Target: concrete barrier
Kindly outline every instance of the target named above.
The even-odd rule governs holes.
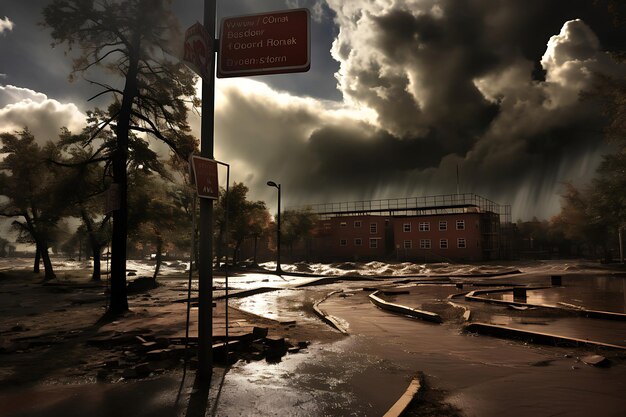
[[[406,409],[412,400],[418,395],[422,385],[421,382],[420,377],[415,377],[411,382],[406,390],[403,394],[389,410],[385,413],[383,417],[399,417]]]
[[[377,295],[380,291],[376,291],[376,292],[368,296],[371,302],[380,308],[389,311],[396,312],[401,314],[435,323],[442,323],[443,321],[441,317],[436,313],[420,310],[405,306],[388,302],[378,297]]]
[[[322,299],[314,303],[313,308],[316,315],[322,319],[323,321],[342,333],[342,334],[346,335],[350,334],[348,332],[334,316],[329,315],[318,306],[331,296],[337,293],[342,293],[342,290],[338,290],[332,292],[328,294]]]
[[[585,346],[606,348],[613,349],[626,350],[626,346],[616,345],[582,339],[575,338],[547,333],[517,329],[505,326],[482,323],[472,323],[464,326],[464,331],[503,338],[522,340],[538,344],[557,346],[569,346],[576,347]]]

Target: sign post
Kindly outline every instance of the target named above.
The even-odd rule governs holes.
[[[217,76],[221,78],[243,76],[304,72],[310,70],[310,15],[308,9],[295,9],[267,13],[232,17],[222,19],[220,31],[220,46],[218,56],[218,69]]]
[[[210,381],[212,375],[213,361],[212,345],[213,333],[212,291],[213,283],[213,241],[212,237],[213,227],[213,199],[201,198],[200,205],[198,282],[198,377],[204,381]],[[206,76],[203,77],[202,86],[201,147],[201,156],[210,159],[214,159],[214,117],[215,79],[214,75],[215,67],[215,55],[212,47],[206,63]],[[211,38],[215,35],[216,7],[216,0],[204,0],[204,28]]]
[[[204,25],[197,23],[188,29],[185,37],[184,62],[202,78],[201,157],[193,157],[196,179],[200,200],[198,313],[198,377],[204,381],[210,381],[212,372],[212,333],[213,241],[212,237],[213,219],[213,201],[218,196],[217,164],[214,158],[215,61],[214,43],[216,12],[216,0],[204,0]],[[221,22],[218,77],[230,77],[303,72],[310,70],[310,14],[306,8],[226,18]]]

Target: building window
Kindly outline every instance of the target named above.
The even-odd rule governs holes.
[[[420,249],[431,249],[431,240],[429,239],[421,239],[420,242]]]
[[[412,247],[412,241],[410,240],[404,240],[404,249],[411,249]]]
[[[372,234],[376,234],[377,232],[377,223],[370,223],[370,233]]]
[[[340,239],[340,246],[347,246],[347,239]]]
[[[361,227],[362,223],[361,221],[354,221],[354,228],[359,228]]]
[[[457,241],[457,247],[460,248],[466,248],[466,242],[465,238],[458,238]]]
[[[409,223],[404,223],[403,226],[403,231],[406,232],[411,232],[411,224]]]
[[[442,231],[446,231],[447,229],[447,221],[440,221],[439,224],[439,230]]]
[[[456,223],[456,229],[459,230],[464,230],[465,228],[465,221],[463,220],[457,220]]]
[[[340,222],[340,227],[347,227],[347,222]]]
[[[428,222],[420,222],[419,225],[419,231],[430,231],[430,223]]]
[[[372,238],[370,238],[369,241],[369,247],[372,248],[377,248],[378,246],[378,239]]]
[[[446,239],[440,239],[440,249],[447,249],[448,247],[448,240]]]
[[[362,246],[362,239],[360,238],[355,238],[354,241],[355,246]]]

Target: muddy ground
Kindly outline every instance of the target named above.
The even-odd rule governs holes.
[[[373,282],[354,279],[310,287],[298,287],[312,278],[263,274],[236,274],[231,277],[231,292],[266,286],[275,290],[230,301],[228,334],[247,341],[230,355],[227,369],[224,357],[216,353],[219,391],[194,414],[191,404],[196,389],[184,377],[185,370],[192,374],[195,366],[196,309],[191,309],[190,344],[185,350],[187,277],[183,270],[167,272],[158,287],[129,294],[130,313],[114,321],[101,320],[107,304],[107,282],[89,282],[89,269],[72,266],[57,272],[58,279],[42,284],[40,276],[20,267],[0,269],[0,404],[0,416],[79,415],[85,407],[113,398],[137,395],[136,415],[383,415],[417,374],[425,386],[406,414],[415,416],[578,415],[622,416],[626,411],[626,366],[623,353],[585,348],[548,347],[465,334],[461,330],[463,309],[452,306],[444,299],[455,290],[454,284],[434,285],[415,284],[390,277]],[[392,301],[437,311],[446,319],[443,325],[428,324],[380,310],[369,303],[365,286],[402,287],[414,285],[411,294],[387,297]],[[522,273],[514,276],[521,283],[539,282],[551,273],[570,274],[574,277],[615,272],[601,268],[558,263],[521,265]],[[346,327],[350,335],[345,336],[315,317],[312,304],[337,291],[320,306]],[[220,299],[214,310],[214,336],[217,343],[225,333],[225,306]],[[609,359],[610,366],[600,368],[586,364],[580,359],[599,352]],[[550,326],[552,321],[531,312],[522,324]],[[151,407],[142,406],[139,397],[158,389],[162,403],[149,402]],[[501,317],[502,312],[480,307],[479,317]],[[216,296],[223,295],[224,279],[216,277]],[[93,415],[121,415],[114,406]],[[355,264],[333,268],[354,275]],[[187,393],[187,406],[179,404],[181,389]],[[393,267],[379,266],[394,273]]]

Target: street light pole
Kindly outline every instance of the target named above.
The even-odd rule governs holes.
[[[268,181],[267,184],[268,186],[277,188],[278,192],[278,203],[277,226],[277,262],[276,273],[282,273],[281,266],[280,258],[281,252],[281,233],[280,229],[281,223],[280,215],[281,211],[281,184],[277,184],[272,181]]]

